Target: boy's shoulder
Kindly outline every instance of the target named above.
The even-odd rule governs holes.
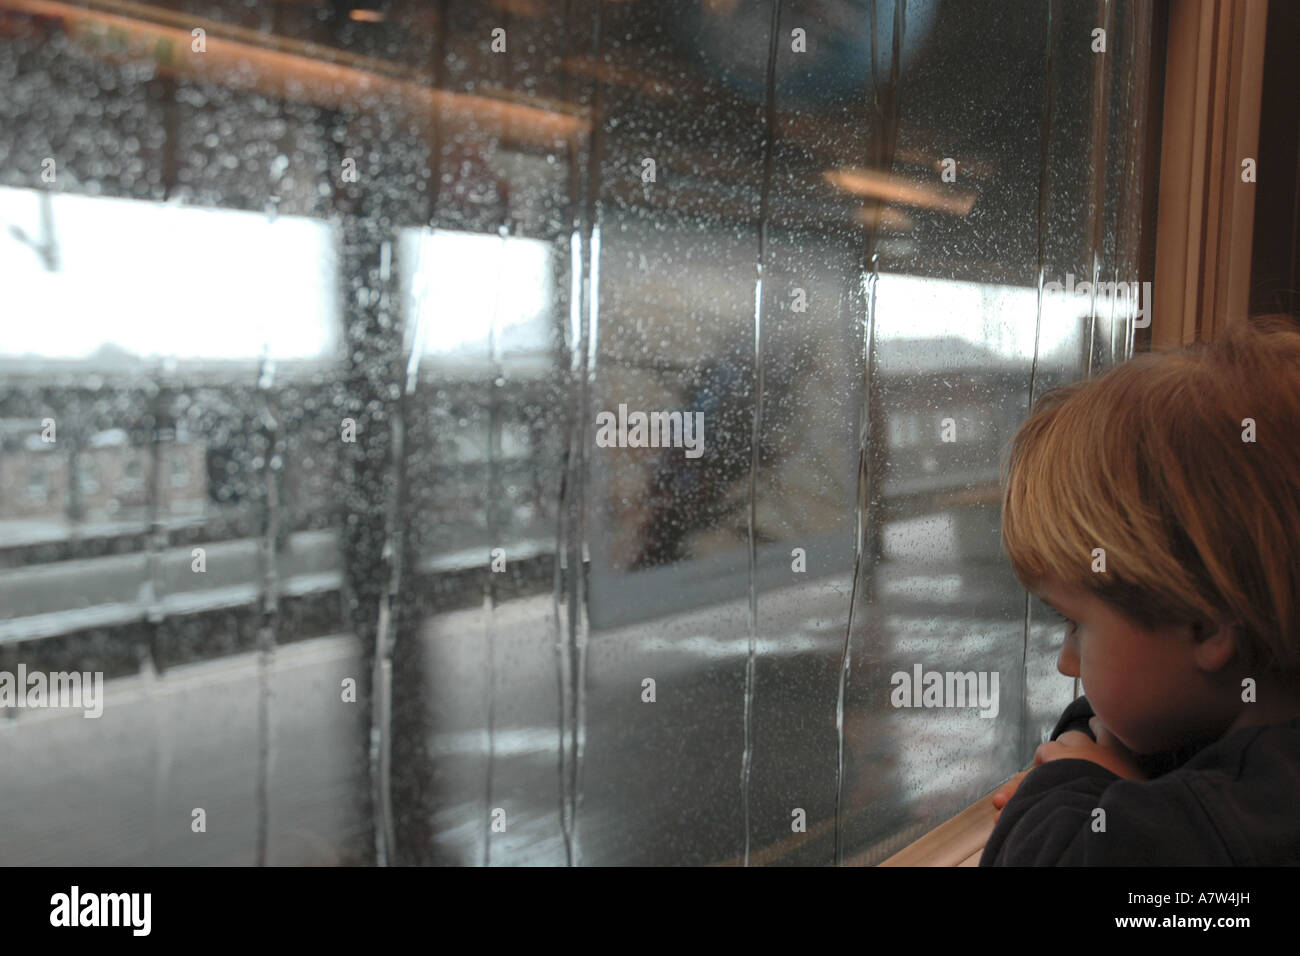
[[[1080,759],[1059,759],[1033,769],[1006,805],[981,858],[981,865],[1260,865],[1300,864],[1300,821],[1293,809],[1300,796],[1300,718],[1281,724],[1239,729],[1201,750],[1170,771],[1147,781],[1124,780],[1099,765]],[[1091,709],[1081,697],[1063,715],[1051,737],[1070,729],[1084,729]]]
[[[1149,783],[1155,786],[1181,786],[1191,793],[1205,811],[1237,862],[1252,865],[1300,864],[1300,818],[1294,810],[1300,799],[1300,717],[1283,722],[1238,729],[1200,751],[1176,770]]]

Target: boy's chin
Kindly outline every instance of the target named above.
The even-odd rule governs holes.
[[[1149,761],[1158,761],[1182,753],[1187,747],[1186,742],[1174,741],[1149,737],[1132,737],[1122,738],[1112,732],[1112,736],[1122,747],[1128,757],[1140,764]]]
[[[1121,737],[1115,734],[1115,738],[1134,756],[1149,756],[1173,750],[1177,748],[1179,744],[1175,741],[1170,741],[1162,737],[1139,733]]]

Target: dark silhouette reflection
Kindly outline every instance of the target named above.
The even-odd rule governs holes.
[[[695,460],[684,457],[680,448],[660,449],[646,496],[650,512],[632,570],[674,563],[689,556],[689,538],[693,533],[731,523],[741,530],[747,526],[746,497],[732,494],[736,482],[747,481],[751,470],[754,394],[757,384],[754,362],[737,347],[726,354],[707,359],[689,371],[683,410],[704,412],[706,454]],[[778,458],[783,426],[793,421],[798,386],[815,366],[811,346],[804,343],[788,349],[772,348],[764,358],[764,378],[758,458],[760,467]]]

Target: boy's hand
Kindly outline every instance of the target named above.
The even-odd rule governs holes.
[[[1145,780],[1147,775],[1138,767],[1136,756],[1106,729],[1095,715],[1088,722],[1096,738],[1095,742],[1081,731],[1068,731],[1053,741],[1041,744],[1035,753],[1034,762],[1035,766],[1051,760],[1069,758],[1086,759],[1098,764],[1127,779]],[[1013,776],[993,793],[992,801],[996,809],[995,820],[999,818],[1002,811],[1032,767]]]
[[[1013,776],[994,792],[992,796],[992,801],[996,809],[995,820],[999,818],[1003,809],[1024,778],[1031,771],[1025,770]]]
[[[1139,768],[1135,755],[1108,731],[1095,715],[1088,723],[1096,737],[1096,742],[1080,731],[1070,731],[1060,735],[1056,740],[1043,743],[1037,748],[1034,759],[1035,765],[1058,759],[1085,759],[1104,767],[1122,778],[1134,780],[1147,780],[1146,774]]]

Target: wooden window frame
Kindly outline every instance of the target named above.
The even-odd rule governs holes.
[[[1175,0],[1170,4],[1164,93],[1151,343],[1152,349],[1167,349],[1215,338],[1230,323],[1246,319],[1249,307],[1255,194],[1255,184],[1242,181],[1242,159],[1257,158],[1268,0]]]

